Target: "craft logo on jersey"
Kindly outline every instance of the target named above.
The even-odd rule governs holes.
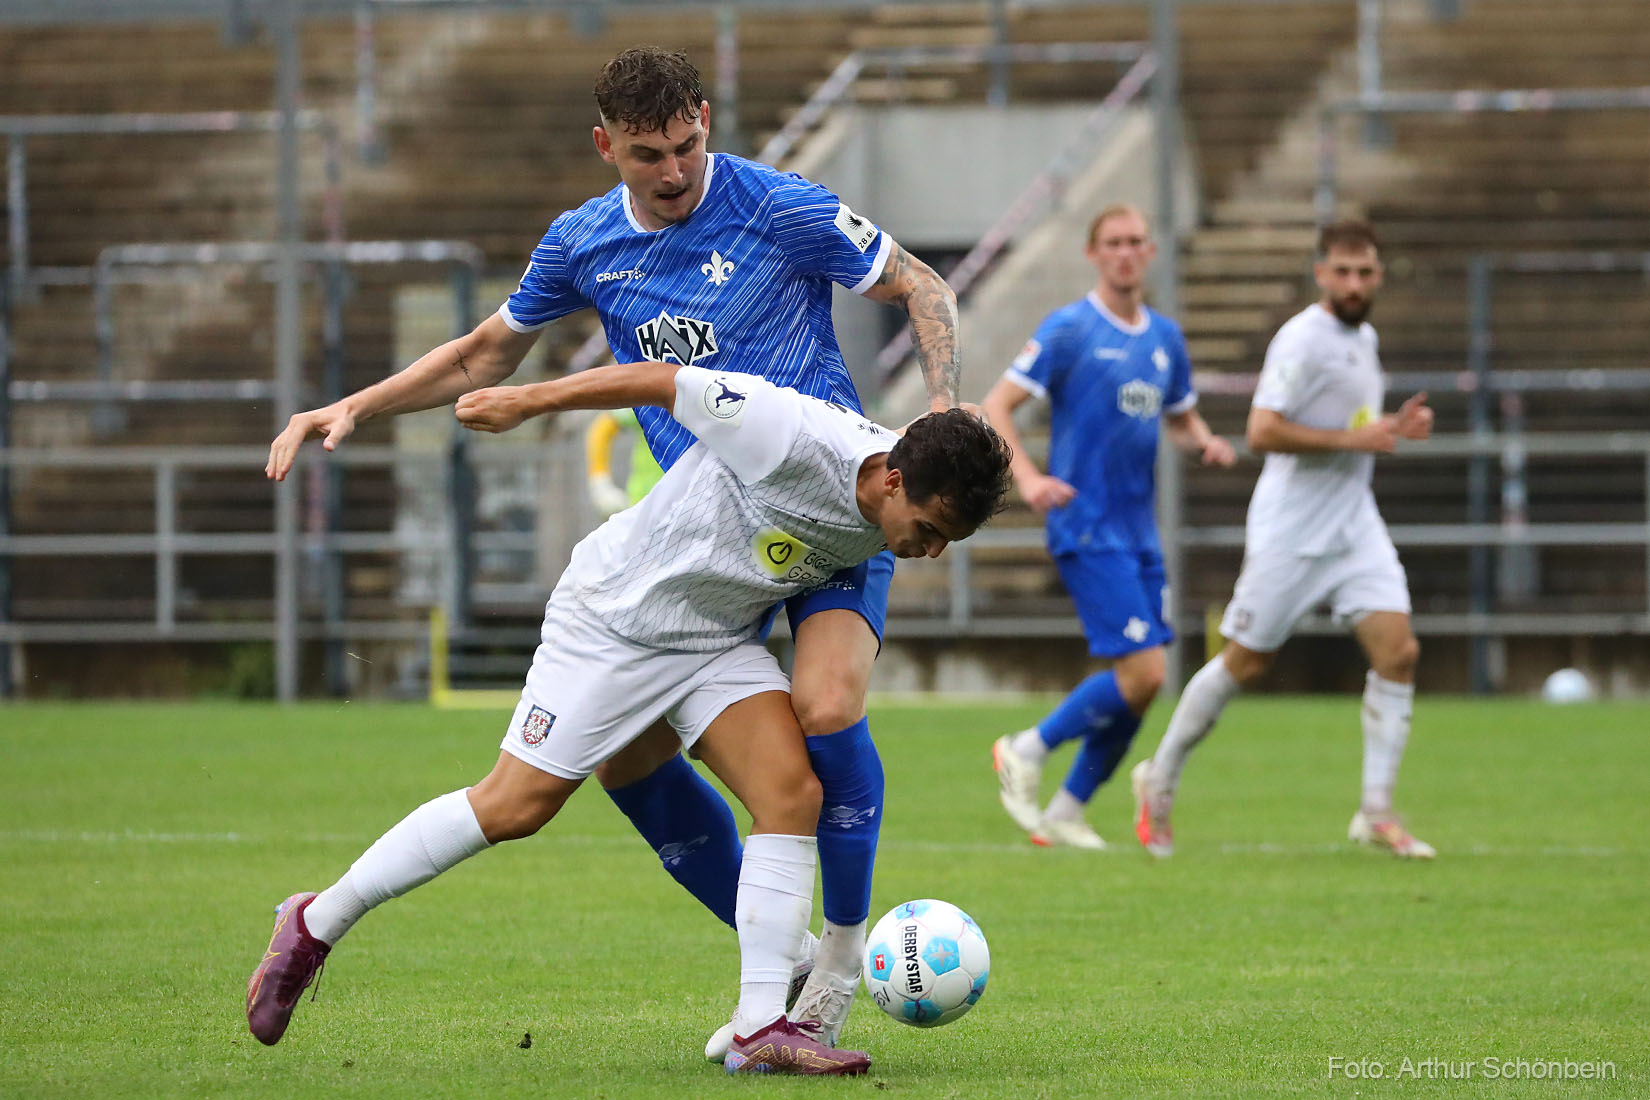
[[[607,282],[618,281],[638,280],[644,277],[644,272],[639,268],[601,272],[595,277],[598,284]]]
[[[779,580],[806,585],[818,584],[827,580],[841,567],[832,559],[790,535],[774,527],[763,527],[753,538],[751,544],[752,555],[757,565],[770,575]]]
[[[710,262],[702,265],[701,270],[707,277],[713,286],[719,287],[726,283],[733,273],[735,266],[732,262],[724,259],[717,251],[712,251]]]
[[[686,366],[708,357],[718,350],[711,322],[683,316],[672,316],[662,310],[658,317],[636,328],[635,332],[643,357],[659,361],[673,359]]]
[[[704,391],[703,399],[706,410],[713,416],[722,420],[735,420],[745,407],[746,395],[731,388],[725,376],[715,376]]]
[[[1133,380],[1119,387],[1117,401],[1119,410],[1131,416],[1147,420],[1154,419],[1159,415],[1162,401],[1162,391],[1160,387],[1140,380]]]
[[[878,233],[876,226],[853,212],[846,204],[839,204],[839,209],[833,223],[861,253],[865,252],[876,238]]]
[[[523,741],[530,746],[540,745],[546,738],[557,717],[535,704],[531,709],[523,724],[521,732]]]

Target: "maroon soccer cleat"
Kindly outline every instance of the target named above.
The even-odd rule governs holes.
[[[727,1073],[773,1073],[807,1075],[859,1075],[868,1071],[871,1059],[863,1052],[839,1050],[824,1044],[816,1037],[820,1024],[810,1021],[799,1023],[781,1017],[747,1038],[735,1037],[727,1052],[723,1065]]]
[[[317,895],[312,892],[293,894],[276,908],[276,919],[272,936],[263,958],[248,980],[246,1010],[250,1032],[262,1043],[274,1046],[283,1036],[301,994],[315,980],[331,947],[307,933],[302,922],[302,911]]]

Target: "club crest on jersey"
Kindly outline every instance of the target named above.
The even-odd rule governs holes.
[[[675,360],[685,366],[690,365],[713,354],[718,350],[711,322],[683,316],[672,316],[662,311],[656,318],[636,328],[635,332],[642,356],[659,361]]]
[[[1153,364],[1160,373],[1168,370],[1170,363],[1168,353],[1161,347],[1157,347],[1153,352],[1151,358]]]
[[[746,402],[746,395],[731,388],[726,377],[720,375],[713,378],[702,395],[706,410],[713,416],[722,420],[733,420],[740,416]]]
[[[707,277],[713,286],[720,287],[729,280],[735,268],[734,264],[720,256],[719,252],[713,251],[709,262],[701,266],[701,271]]]
[[[1131,617],[1125,626],[1123,633],[1126,638],[1137,644],[1144,641],[1150,630],[1149,625],[1143,620],[1137,617]]]
[[[841,568],[835,561],[792,536],[774,527],[764,527],[752,538],[751,547],[753,559],[759,567],[775,579],[805,585],[816,585],[827,580]]]
[[[1155,419],[1160,413],[1162,401],[1162,390],[1158,386],[1139,380],[1133,380],[1119,387],[1117,402],[1119,410],[1128,415],[1143,419]]]
[[[531,709],[522,726],[521,735],[524,742],[530,746],[539,745],[545,740],[557,717],[541,707],[535,705]]]

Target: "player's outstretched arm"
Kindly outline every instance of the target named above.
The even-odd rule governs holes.
[[[1013,421],[1013,411],[1031,396],[1030,392],[1008,378],[1001,378],[980,405],[986,419],[1013,451],[1010,468],[1016,487],[1028,504],[1041,514],[1068,504],[1077,495],[1074,487],[1060,479],[1043,473],[1025,450]]]
[[[323,408],[295,414],[272,444],[265,475],[279,482],[286,477],[304,440],[321,435],[325,450],[333,450],[352,433],[357,424],[372,417],[421,410],[451,403],[459,396],[478,387],[494,385],[514,372],[537,339],[539,332],[517,333],[495,313],[467,334],[435,348],[403,370]]]
[[[929,395],[931,411],[940,411],[957,405],[961,371],[957,299],[951,288],[931,267],[907,253],[898,243],[890,240],[891,247],[881,275],[864,293],[865,297],[904,308],[909,315],[914,347]]]
[[[521,386],[491,387],[464,394],[454,407],[459,422],[472,430],[498,433],[510,430],[532,417],[582,409],[604,410],[649,405],[670,409],[675,404],[677,364],[652,361],[598,367],[553,380]]]

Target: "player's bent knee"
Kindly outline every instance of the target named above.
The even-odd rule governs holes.
[[[823,802],[822,787],[812,771],[803,771],[773,783],[756,805],[747,806],[753,817],[752,832],[810,836],[816,833]]]
[[[809,737],[828,735],[845,729],[857,723],[864,715],[864,701],[862,693],[845,684],[816,685],[804,695],[793,695],[792,704],[803,733]]]
[[[1251,687],[1263,677],[1271,666],[1273,655],[1250,650],[1235,643],[1228,643],[1222,654],[1228,672],[1239,685],[1245,688]]]
[[[1406,681],[1412,678],[1418,663],[1420,652],[1420,643],[1412,634],[1395,646],[1375,671],[1385,679]]]

